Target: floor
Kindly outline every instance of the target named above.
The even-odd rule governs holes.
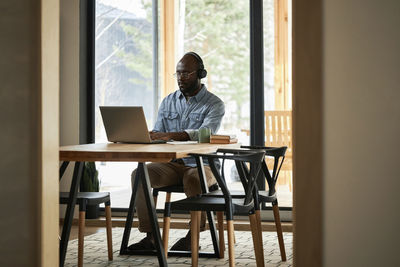
[[[122,238],[123,228],[113,228],[113,250],[114,260],[109,262],[107,256],[106,234],[104,228],[90,227],[86,227],[85,239],[84,266],[90,267],[113,266],[139,266],[143,267],[150,266],[158,266],[157,258],[152,256],[123,256],[119,255],[119,248]],[[263,237],[265,261],[267,267],[278,266],[287,267],[292,266],[292,233],[284,233],[285,247],[288,260],[284,262],[281,261],[278,243],[277,241],[276,232],[264,232]],[[243,231],[236,231],[235,258],[236,266],[256,266],[255,261],[251,232]],[[66,257],[65,266],[76,266],[77,262],[77,227],[73,227]],[[222,266],[228,265],[228,252],[225,251],[225,259],[199,258],[199,266],[203,267]],[[182,257],[169,257],[167,259],[169,266],[191,266],[191,259]],[[204,231],[200,237],[200,245],[204,251],[212,251],[212,246],[209,235]],[[171,229],[170,236],[170,245],[186,234],[186,230]],[[131,239],[130,243],[139,241],[144,236],[136,229],[132,229]]]

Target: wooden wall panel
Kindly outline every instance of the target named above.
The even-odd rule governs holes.
[[[303,267],[317,267],[322,266],[323,253],[322,216],[323,195],[322,190],[323,172],[322,163],[323,165],[322,113],[323,109],[322,100],[323,85],[322,72],[322,0],[295,0],[293,4],[293,133],[294,141],[293,145],[294,175],[294,205],[293,209],[294,221],[294,266]]]

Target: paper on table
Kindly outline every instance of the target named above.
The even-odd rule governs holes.
[[[199,142],[197,141],[168,141],[167,144],[178,145],[192,144],[196,144]]]

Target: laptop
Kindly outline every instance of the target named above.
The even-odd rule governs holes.
[[[100,110],[104,125],[108,141],[111,142],[134,143],[146,144],[155,143],[164,143],[167,141],[161,140],[151,140],[146,121],[143,109],[143,107],[139,106],[100,106]]]

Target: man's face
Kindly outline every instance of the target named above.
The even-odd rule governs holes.
[[[197,70],[198,70],[198,66],[196,61],[192,56],[188,55],[186,55],[179,61],[176,68],[177,78],[178,85],[180,90],[185,96],[187,95],[191,95],[199,88],[200,84],[200,79],[198,79]]]

